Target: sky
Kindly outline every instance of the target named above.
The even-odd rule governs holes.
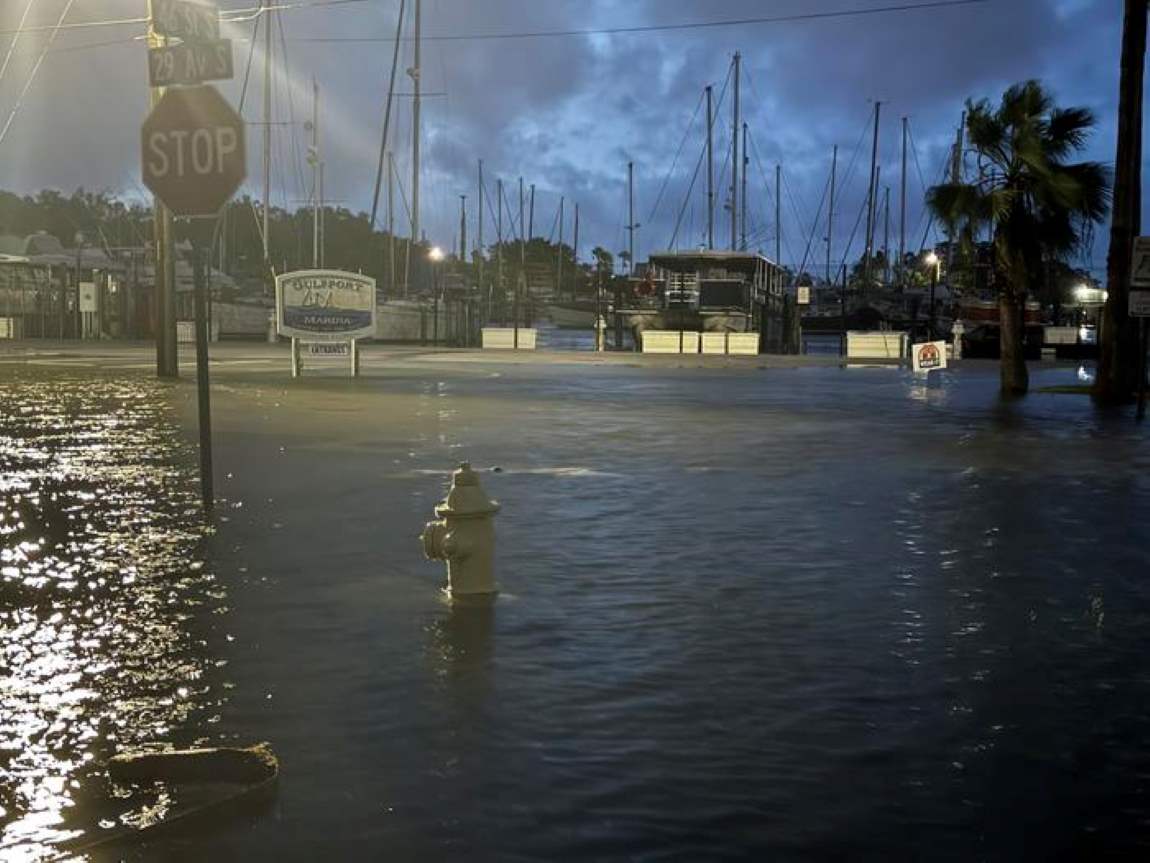
[[[496,234],[496,179],[505,181],[504,234],[518,232],[518,178],[536,186],[534,233],[555,239],[562,196],[565,242],[573,242],[573,204],[580,208],[579,255],[586,260],[596,244],[616,253],[628,247],[627,164],[633,162],[637,259],[659,249],[699,247],[706,239],[703,87],[712,84],[718,105],[715,118],[716,246],[730,245],[731,57],[742,54],[740,102],[750,141],[747,177],[747,244],[776,256],[775,165],[782,165],[781,246],[783,263],[822,272],[826,258],[826,195],[834,145],[839,147],[837,198],[831,230],[833,260],[860,254],[874,103],[879,100],[881,187],[891,187],[889,244],[898,246],[901,119],[906,116],[913,145],[908,163],[907,248],[917,250],[927,236],[922,187],[938,181],[967,99],[996,98],[1014,81],[1041,78],[1061,105],[1086,105],[1100,120],[1082,158],[1114,162],[1122,4],[1114,0],[987,0],[961,5],[828,17],[834,13],[916,4],[920,0],[422,0],[422,120],[421,223],[430,241],[452,249],[459,243],[460,195],[467,195],[469,248],[477,245],[478,160],[483,159],[487,190],[484,241]],[[140,180],[139,127],[148,109],[146,50],[141,23],[75,27],[71,25],[143,16],[146,0],[0,0],[0,31],[15,31],[30,1],[26,26],[49,29],[0,37],[0,67],[11,50],[0,88],[0,165],[0,188],[28,194],[42,188],[104,190],[139,201],[147,198]],[[326,200],[357,212],[371,209],[399,0],[284,0],[273,26],[272,202],[277,206],[304,207],[313,192],[305,160],[313,78],[319,85]],[[223,28],[234,44],[237,79],[219,87],[250,123],[247,193],[262,199],[263,39],[252,40],[253,20],[239,20]],[[411,195],[412,41],[403,40],[389,148],[395,151],[397,232],[408,232],[405,202]],[[820,17],[771,23],[507,39],[436,38],[532,32],[634,28],[800,15]],[[226,18],[250,19],[258,0],[219,0]],[[1079,264],[1101,272],[1106,248],[1104,233]],[[408,0],[403,35],[411,36],[413,0]],[[879,214],[876,245],[886,237],[885,212]],[[65,10],[64,29],[50,30]]]

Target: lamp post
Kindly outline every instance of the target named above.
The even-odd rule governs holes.
[[[940,272],[941,261],[939,257],[935,252],[931,251],[925,256],[925,262],[930,269],[930,284],[928,324],[929,330],[929,338],[932,342],[936,337],[935,319],[935,294]]]
[[[81,305],[80,301],[81,283],[82,256],[85,240],[85,235],[81,232],[76,232],[74,239],[77,248],[76,253],[75,284],[76,284],[75,296],[76,310],[74,319],[76,327],[75,333],[78,340],[83,338]]]
[[[433,344],[438,346],[439,303],[441,286],[440,271],[440,265],[445,256],[443,250],[437,246],[433,246],[428,253],[428,258],[432,266],[433,312]]]

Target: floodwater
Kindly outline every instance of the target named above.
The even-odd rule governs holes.
[[[540,860],[1143,859],[1150,850],[1150,440],[1128,415],[1098,416],[1083,396],[1036,393],[1012,405],[997,402],[995,366],[972,363],[926,384],[892,369],[687,369],[410,361],[357,381],[248,373],[218,376],[215,396],[220,505],[215,534],[207,535],[192,514],[193,478],[176,424],[195,395],[188,385],[166,390],[142,377],[36,371],[0,383],[4,469],[2,788],[5,854],[59,838],[89,807],[100,758],[117,745],[270,740],[284,763],[274,811],[205,825],[195,835],[122,850],[125,860]],[[441,566],[423,560],[417,537],[457,460],[470,458],[504,508],[498,517],[500,598],[490,607],[451,606],[440,594]],[[1078,371],[1037,370],[1034,386],[1075,382]]]

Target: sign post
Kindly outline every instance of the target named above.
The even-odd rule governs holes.
[[[375,336],[376,330],[375,279],[358,274],[332,270],[303,270],[276,276],[276,320],[278,334],[292,338],[292,377],[298,377],[302,371],[302,346],[306,345],[308,356],[349,356],[351,376],[357,377],[359,372],[359,354],[356,339]]]
[[[199,234],[194,245],[195,284],[194,288],[201,492],[205,509],[211,509],[214,503],[211,433],[205,250],[214,235],[217,215],[246,177],[246,155],[243,120],[213,87],[205,85],[167,90],[144,122],[141,133],[144,183],[174,215],[199,220]],[[155,26],[163,33],[191,38],[218,38],[218,14],[213,8],[180,0],[154,0]],[[203,23],[210,18],[215,26]]]

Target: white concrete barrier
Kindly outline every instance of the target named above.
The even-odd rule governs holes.
[[[700,346],[699,332],[694,331],[664,330],[644,330],[642,334],[642,352],[653,354],[699,354]]]
[[[759,332],[732,332],[727,334],[727,353],[731,355],[754,356],[759,355],[760,336]]]
[[[710,355],[727,353],[727,338],[728,334],[725,332],[705,332],[701,334],[701,353]]]
[[[849,331],[847,335],[847,359],[884,359],[898,361],[907,357],[907,333],[886,331],[863,332]]]
[[[13,317],[0,317],[0,339],[14,339],[19,338],[20,326],[21,321]]]
[[[1079,328],[1074,326],[1046,326],[1044,329],[1044,345],[1077,345],[1079,337]]]
[[[537,343],[537,330],[533,328],[519,328],[517,342],[516,341],[516,330],[512,328],[506,328],[484,327],[482,331],[482,349],[511,350],[516,349],[516,343],[519,350],[535,350]]]

